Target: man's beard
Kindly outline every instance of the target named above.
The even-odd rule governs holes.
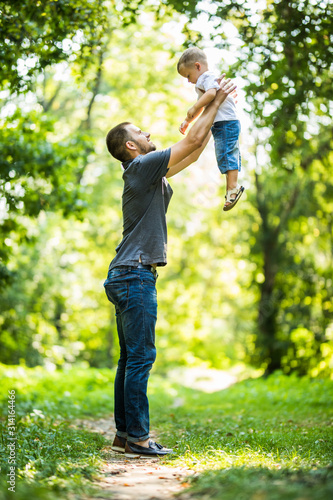
[[[146,144],[142,145],[135,141],[134,141],[138,148],[139,148],[140,154],[146,154],[148,153],[156,150],[156,148],[155,144],[151,142],[147,142]]]

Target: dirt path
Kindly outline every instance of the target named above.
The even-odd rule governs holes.
[[[174,493],[185,492],[181,496],[182,500],[190,500],[190,495],[185,493],[189,485],[187,479],[197,473],[190,469],[165,466],[159,459],[127,459],[123,454],[112,452],[111,446],[115,433],[113,414],[108,418],[101,418],[97,420],[79,420],[75,422],[76,426],[100,433],[111,443],[104,450],[106,454],[105,463],[100,476],[93,484],[100,489],[100,494],[93,498],[119,500],[172,500]],[[170,380],[181,381],[186,386],[207,392],[220,391],[235,383],[237,379],[235,375],[225,371],[203,368],[190,368],[185,370],[175,370],[169,374]],[[151,437],[158,441],[157,437],[151,432]],[[175,407],[181,403],[176,398]],[[92,500],[86,496],[83,500]]]
[[[101,418],[97,420],[80,419],[74,423],[78,428],[83,428],[100,433],[111,443],[104,449],[106,453],[105,463],[98,478],[94,481],[93,485],[101,490],[99,495],[93,498],[103,499],[122,500],[163,500],[172,499],[174,494],[185,490],[189,485],[186,480],[191,475],[195,474],[193,470],[177,467],[171,467],[163,465],[159,459],[128,459],[122,454],[111,451],[111,445],[115,432],[112,415],[108,418]]]

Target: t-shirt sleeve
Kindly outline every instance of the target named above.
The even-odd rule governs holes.
[[[213,74],[204,74],[199,77],[197,84],[197,87],[205,92],[210,89],[213,88],[217,90],[221,87],[219,85],[216,80],[216,76]]]
[[[140,169],[139,175],[142,181],[152,184],[163,178],[166,174],[168,170],[168,165],[171,153],[171,149],[169,148],[164,150],[151,152],[141,156],[140,161],[139,169]]]

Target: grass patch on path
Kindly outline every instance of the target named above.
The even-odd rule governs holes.
[[[330,500],[333,496],[333,381],[325,380],[288,377],[278,374],[265,379],[246,380],[219,392],[211,394],[189,389],[159,376],[155,373],[151,379],[150,390],[151,424],[162,443],[175,448],[175,454],[165,462],[171,466],[185,466],[198,471],[185,495],[201,498],[232,500]],[[81,498],[82,494],[88,492],[91,482],[104,460],[103,448],[110,444],[100,435],[71,427],[73,420],[82,417],[97,417],[109,415],[113,412],[113,370],[74,369],[67,371],[48,372],[40,368],[5,367],[0,365],[2,430],[1,445],[1,472],[5,475],[8,469],[8,424],[7,420],[8,390],[16,390],[17,462],[16,500],[31,498],[45,500],[56,498]],[[13,497],[7,492],[6,477],[1,485],[0,500]]]

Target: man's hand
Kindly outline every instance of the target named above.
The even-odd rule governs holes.
[[[238,97],[237,90],[235,90],[230,93],[230,94],[233,98],[236,104],[237,104],[238,100]],[[220,77],[216,78],[217,83],[220,84],[223,80],[225,76],[225,74],[222,74]]]
[[[184,120],[181,125],[180,124],[179,130],[184,136],[189,124],[190,123],[186,120]]]
[[[223,97],[221,102],[223,102],[228,95],[232,95],[232,97],[234,97],[237,103],[237,101],[236,84],[231,83],[231,79],[229,78],[225,80],[225,78],[226,74],[222,74],[220,77],[216,78],[217,83],[220,85],[220,90],[217,91],[217,96],[219,96],[221,100],[221,95],[225,96]],[[223,91],[221,94],[221,90]]]
[[[238,102],[238,95],[236,90],[230,94],[233,99],[234,99],[236,105]]]
[[[235,90],[237,86],[232,82],[230,78],[226,79],[227,80],[224,79],[225,75],[226,74],[222,74],[217,80],[220,86],[220,88],[217,92],[215,100],[215,102],[219,105],[226,99],[228,95],[233,93]]]
[[[216,79],[217,83],[220,85],[222,81],[226,75],[224,72],[223,74],[222,74],[218,77]]]

